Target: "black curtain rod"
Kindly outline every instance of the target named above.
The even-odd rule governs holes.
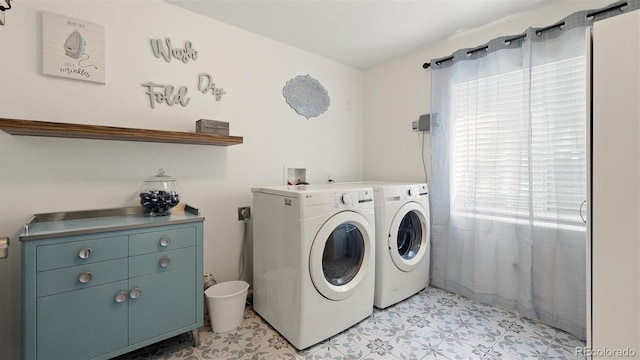
[[[586,15],[586,18],[590,18],[610,11],[619,9],[622,10],[621,8],[628,5],[628,2],[623,2],[625,3],[617,4],[613,5],[594,12],[590,13]]]
[[[594,18],[599,15],[615,10],[623,10],[620,8],[627,6],[629,2],[623,2],[623,3],[611,5],[611,6],[589,13],[586,16],[587,19]],[[566,22],[562,21],[561,22],[536,30],[536,33],[539,37],[543,32],[558,28],[562,29]],[[504,41],[507,45],[513,41],[525,38],[526,37],[526,33],[519,35],[509,38]],[[466,52],[468,56],[476,52],[488,49],[488,45],[484,45],[473,49]],[[453,60],[454,56],[451,56],[437,61],[436,65],[448,61]],[[430,62],[426,62],[421,66],[425,69],[429,69],[431,65]]]
[[[526,38],[526,33],[524,33],[507,39],[505,39],[504,43],[508,45],[513,41],[521,39]]]
[[[468,51],[466,53],[467,56],[469,56],[477,52],[483,51],[487,51],[489,47],[488,45],[484,45]]]
[[[550,30],[558,28],[558,29],[562,30],[562,28],[566,23],[563,21],[552,25],[536,30],[536,35],[540,36],[542,33]]]

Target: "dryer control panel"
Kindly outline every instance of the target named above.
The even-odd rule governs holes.
[[[421,184],[417,183],[418,184],[400,184],[402,185],[391,184],[375,188],[374,187],[376,207],[380,207],[396,204],[401,204],[407,201],[420,201],[428,199],[428,185],[425,183]]]
[[[413,199],[424,197],[428,195],[427,184],[421,184],[413,186],[409,186],[407,190],[405,195],[409,198],[415,198]]]

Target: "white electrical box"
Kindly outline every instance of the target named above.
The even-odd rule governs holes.
[[[308,184],[307,179],[307,171],[305,167],[297,166],[284,165],[284,180],[283,178],[284,185],[289,185]]]
[[[420,115],[417,125],[418,131],[430,131],[430,114],[422,114],[424,115]]]

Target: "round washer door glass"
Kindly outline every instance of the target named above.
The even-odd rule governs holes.
[[[429,235],[428,209],[415,202],[410,202],[405,204],[398,210],[393,219],[389,232],[389,239],[388,248],[393,262],[396,267],[401,270],[407,272],[414,270],[425,256],[429,246]]]
[[[322,259],[322,267],[325,279],[331,284],[335,286],[341,286],[347,284],[356,276],[362,265],[364,254],[364,239],[361,233],[355,225],[348,223],[344,223],[336,227],[329,236],[325,244]]]
[[[345,211],[335,215],[325,222],[316,234],[309,255],[309,271],[314,287],[325,297],[332,300],[344,300],[353,294],[365,280],[371,278],[372,267],[371,258],[373,243],[372,231],[366,219],[361,215],[355,212]]]
[[[422,230],[422,224],[417,214],[413,211],[412,211],[404,215],[400,224],[397,234],[397,249],[400,256],[406,260],[411,260],[417,255],[422,244],[423,239]]]

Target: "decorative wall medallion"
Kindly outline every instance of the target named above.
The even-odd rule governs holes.
[[[93,82],[105,83],[105,59],[104,26],[95,24],[45,11],[42,15],[43,47],[43,74]]]
[[[283,89],[283,94],[288,104],[299,114],[308,119],[311,117],[316,117],[325,112],[328,108],[330,104],[330,99],[326,90],[318,81],[309,75],[294,77],[287,82]]]

